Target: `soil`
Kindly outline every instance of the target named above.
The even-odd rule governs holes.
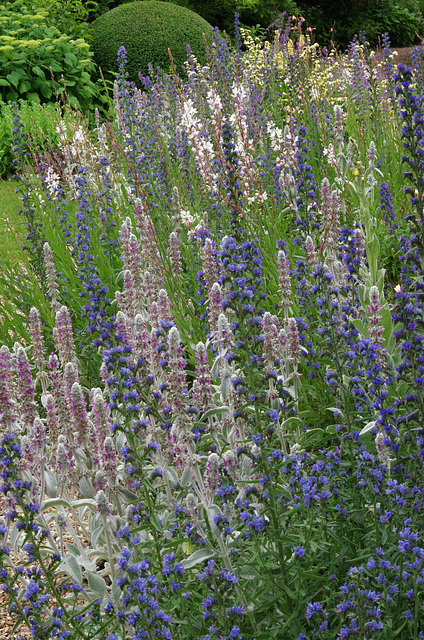
[[[396,51],[398,55],[394,57],[394,62],[397,66],[397,64],[405,64],[410,66],[412,61],[411,62],[411,57],[412,51],[418,46],[413,46],[415,47],[395,48],[391,51]],[[421,49],[423,45],[419,45]]]

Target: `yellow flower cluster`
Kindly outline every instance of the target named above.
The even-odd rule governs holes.
[[[268,41],[263,45],[262,41],[258,38],[253,38],[248,30],[240,28],[240,31],[243,42],[246,49],[246,53],[243,62],[243,66],[247,74],[252,81],[260,83],[263,74],[266,70],[268,66],[267,53],[270,49],[271,45]]]

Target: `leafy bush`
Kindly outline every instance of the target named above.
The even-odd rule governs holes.
[[[187,7],[200,15],[214,27],[217,27],[222,30],[226,30],[228,34],[233,34],[235,13],[239,14],[241,22],[247,26],[258,26],[264,28],[268,27],[272,23],[284,12],[289,15],[297,15],[298,9],[295,0],[211,0],[207,3],[202,0],[170,0],[176,4]]]
[[[189,44],[196,58],[202,63],[206,63],[206,54],[203,34],[208,42],[212,42],[212,28],[205,20],[190,10],[168,3],[149,0],[145,2],[136,2],[122,5],[103,15],[93,23],[93,39],[92,46],[95,60],[106,76],[118,70],[117,61],[117,52],[120,46],[125,46],[129,60],[128,69],[129,79],[137,83],[139,78],[138,74],[147,75],[149,62],[166,70],[170,69],[169,49],[171,50],[177,72],[179,72],[187,57],[186,45]]]
[[[95,88],[90,75],[94,68],[88,44],[83,39],[71,40],[69,36],[62,34],[56,27],[48,25],[48,12],[43,9],[30,10],[22,0],[18,0],[7,5],[0,5],[0,98],[6,102],[11,102],[22,98],[31,102],[52,102],[65,91],[71,105],[84,108],[88,106],[95,92]]]
[[[85,39],[90,38],[90,28],[88,23],[90,16],[96,13],[97,7],[97,2],[90,0],[86,2],[83,0],[34,0],[31,5],[38,10],[40,8],[48,11],[49,22],[57,27],[62,33],[72,37],[81,37]]]

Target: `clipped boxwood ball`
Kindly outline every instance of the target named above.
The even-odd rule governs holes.
[[[128,73],[128,79],[140,85],[138,73],[144,76],[148,74],[148,64],[152,62],[154,70],[158,66],[168,73],[170,69],[169,47],[173,57],[177,73],[181,73],[181,68],[187,57],[186,44],[190,45],[194,55],[201,64],[206,63],[206,54],[203,33],[209,45],[212,41],[212,26],[197,14],[186,8],[166,2],[146,0],[121,5],[106,13],[93,22],[93,33],[92,48],[96,64],[101,67],[103,74],[110,77],[111,72],[118,72],[117,53],[120,46],[125,46],[128,63],[126,69]]]

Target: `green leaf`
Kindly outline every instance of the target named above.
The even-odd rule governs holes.
[[[88,584],[96,599],[100,599],[102,602],[105,597],[107,592],[106,582],[102,577],[97,574],[93,573],[88,573]]]
[[[38,94],[34,92],[28,92],[25,97],[25,99],[32,103],[40,103],[40,98]]]
[[[10,87],[11,86],[9,82],[5,79],[4,78],[0,78],[0,86]]]
[[[74,96],[69,96],[69,103],[70,103],[72,107],[78,108],[80,105],[78,99]]]
[[[21,70],[18,69],[13,71],[7,75],[7,79],[13,86],[17,88],[19,84],[20,81],[24,78],[25,78],[25,73]]]
[[[13,102],[18,100],[19,98],[19,94],[15,91],[10,91],[6,94],[5,99],[5,101],[8,102]]]
[[[78,60],[76,56],[72,53],[67,53],[64,57],[65,63],[69,66],[75,67],[78,63]]]
[[[31,88],[31,83],[26,80],[22,80],[19,85],[19,90],[21,94],[28,92]]]
[[[45,98],[48,99],[53,95],[53,92],[51,88],[48,84],[44,82],[40,86],[40,91]]]
[[[53,73],[62,73],[63,71],[63,69],[61,65],[55,60],[51,60],[49,66],[50,66]]]
[[[32,67],[32,72],[36,75],[43,79],[45,79],[45,73],[38,65]]]

